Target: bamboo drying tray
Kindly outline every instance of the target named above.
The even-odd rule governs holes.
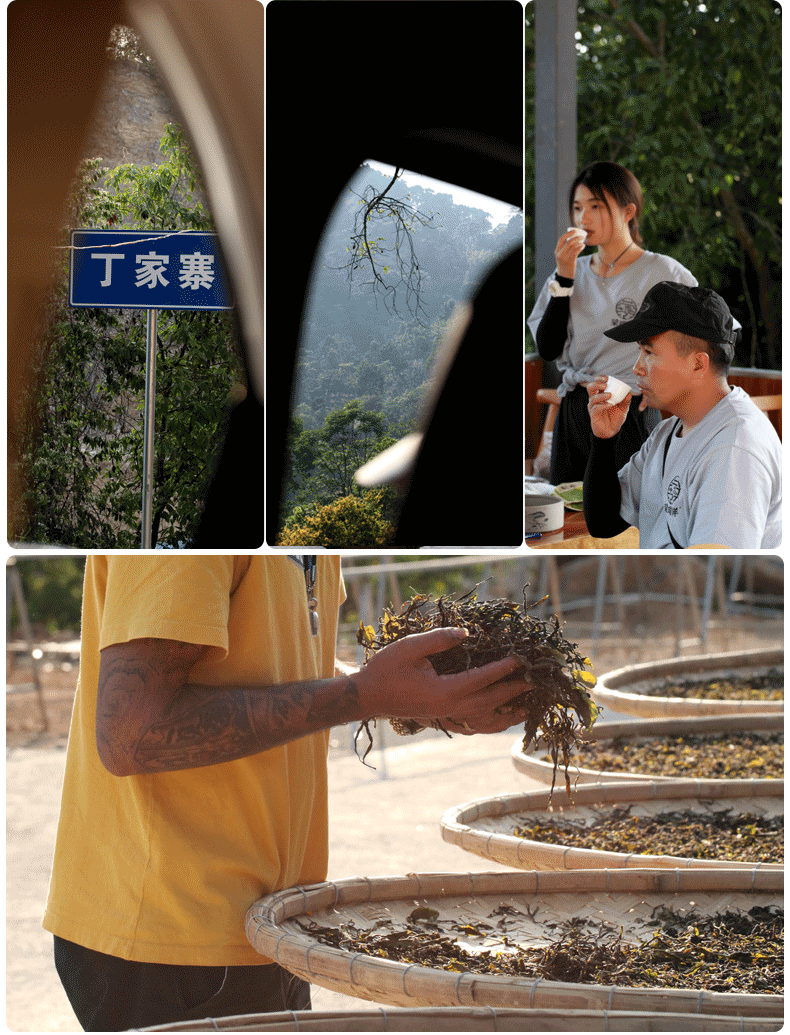
[[[702,683],[717,678],[754,675],[759,676],[784,663],[784,649],[759,649],[749,651],[674,658],[661,662],[651,662],[624,667],[602,676],[591,691],[595,703],[614,711],[644,718],[665,717],[688,717],[753,713],[778,713],[784,710],[784,700],[716,700],[708,698],[680,698],[649,696],[647,692],[661,686],[669,677],[684,678]]]
[[[683,1032],[776,1031],[781,1025],[780,1020],[667,1013],[657,1017],[654,1013],[627,1011],[587,1011],[495,1009],[489,1007],[398,1009],[379,1008],[372,1010],[329,1012],[307,1011],[252,1014],[221,1018],[179,1022],[140,1029],[144,1031],[229,1031],[234,1032],[305,1031],[360,1031],[367,1032],[390,1031],[440,1031],[589,1032],[678,1031]]]
[[[361,877],[283,890],[252,904],[245,922],[246,935],[256,951],[313,984],[365,999],[396,1006],[475,1006],[559,1010],[627,1010],[770,1018],[783,1016],[783,995],[712,992],[700,990],[606,986],[443,970],[325,946],[298,923],[336,928],[345,923],[369,931],[384,919],[403,927],[416,906],[436,910],[440,919],[479,927],[497,910],[505,933],[512,944],[544,946],[552,942],[551,924],[578,917],[612,923],[630,942],[649,937],[654,929],[649,924],[653,910],[664,906],[678,912],[693,909],[706,914],[782,904],[783,874],[775,871],[700,869],[689,870],[645,869],[410,874],[405,876]],[[460,942],[469,952],[486,948],[486,935],[464,935]],[[502,907],[517,911],[504,915]]]
[[[564,791],[552,795],[544,790],[479,799],[447,810],[440,821],[443,839],[477,855],[515,868],[563,870],[632,867],[710,867],[783,870],[783,864],[687,858],[662,855],[631,854],[543,843],[517,836],[512,832],[516,824],[545,819],[570,820],[581,825],[606,815],[615,806],[628,805],[632,816],[654,816],[662,812],[682,810],[709,814],[711,804],[717,811],[724,809],[772,817],[784,812],[784,780],[678,780],[659,783],[652,781],[586,784],[577,788],[570,803]]]
[[[784,730],[784,715],[749,714],[733,716],[707,716],[694,719],[687,718],[671,719],[650,719],[615,722],[597,722],[584,736],[585,741],[613,741],[617,739],[646,739],[667,736],[716,734],[722,732],[775,732]],[[572,760],[568,772],[572,787],[576,784],[633,781],[675,782],[679,778],[659,775],[621,772],[601,771],[576,766]],[[511,747],[511,758],[518,772],[551,786],[554,774],[552,762],[540,759],[545,751],[528,754],[523,749],[522,738]],[[559,790],[562,779],[562,766],[557,773],[555,795]]]

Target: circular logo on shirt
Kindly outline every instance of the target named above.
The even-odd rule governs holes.
[[[676,501],[680,494],[680,481],[678,477],[674,477],[669,484],[667,490],[667,499],[670,504],[672,504]]]
[[[639,308],[635,301],[629,298],[624,298],[617,301],[615,305],[615,310],[618,317],[621,321],[626,322],[632,320],[636,315]]]

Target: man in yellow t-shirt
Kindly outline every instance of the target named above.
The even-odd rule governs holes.
[[[81,669],[73,713],[51,885],[43,926],[55,935],[55,964],[84,1030],[124,1030],[191,1019],[309,1007],[309,986],[257,954],[247,942],[242,921],[251,902],[270,891],[326,879],[328,850],[326,759],[329,728],[375,716],[439,719],[453,732],[497,732],[511,723],[495,710],[525,689],[513,658],[456,676],[437,676],[427,657],[456,643],[460,630],[438,630],[391,644],[359,671],[341,672],[335,661],[338,610],[344,596],[339,557],[162,555],[92,556],[87,559],[83,602]]]

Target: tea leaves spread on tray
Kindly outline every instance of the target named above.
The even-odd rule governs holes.
[[[685,734],[639,740],[620,740],[580,743],[578,763],[581,767],[598,771],[633,773],[676,777],[713,778],[781,778],[783,774],[783,732],[728,732],[706,735]]]
[[[591,728],[598,711],[588,692],[597,680],[589,670],[590,660],[562,636],[558,618],[546,622],[529,615],[525,587],[523,606],[501,599],[477,601],[475,589],[458,599],[417,594],[405,603],[397,613],[385,608],[377,630],[360,622],[358,642],[365,647],[365,662],[378,650],[403,637],[443,627],[466,628],[469,636],[448,650],[431,656],[430,661],[438,674],[460,673],[512,655],[521,661],[530,689],[512,700],[508,707],[514,722],[524,721],[524,747],[539,739],[547,745],[556,771],[561,760],[565,770],[566,786],[570,794],[568,774],[571,750],[580,742],[582,728]],[[401,735],[415,734],[425,727],[413,719],[390,719],[391,726]],[[365,728],[369,741],[363,760],[373,744],[368,722],[376,720],[372,717],[358,727],[357,738]],[[450,735],[440,720],[432,725]]]
[[[745,813],[734,813],[731,808],[716,810],[713,806],[705,813],[691,811],[669,811],[650,816],[631,814],[631,806],[617,806],[600,812],[589,825],[583,821],[574,821],[568,817],[538,818],[517,824],[512,832],[516,836],[541,843],[592,850],[645,855],[666,855],[676,857],[712,860],[716,859],[760,863],[783,863],[783,815],[768,817]]]
[[[454,972],[544,978],[554,981],[651,988],[659,987],[740,993],[783,994],[783,912],[780,908],[756,906],[747,912],[724,911],[708,917],[695,912],[679,915],[661,905],[654,910],[652,925],[659,929],[652,936],[634,944],[623,939],[622,929],[577,917],[547,926],[556,937],[544,946],[519,946],[507,932],[512,917],[496,909],[488,918],[492,923],[461,924],[450,920],[409,920],[405,924],[383,919],[371,930],[362,930],[349,923],[334,927],[323,926],[311,919],[296,920],[300,927],[323,944],[350,952]],[[466,948],[460,940],[473,937],[484,938],[486,947]],[[508,914],[519,912],[505,905]],[[533,921],[536,911],[528,911]]]
[[[713,679],[706,682],[689,679],[672,681],[641,691],[646,696],[716,700],[743,700],[756,701],[783,700],[784,682],[784,674],[782,669],[774,668],[764,674],[734,675]]]

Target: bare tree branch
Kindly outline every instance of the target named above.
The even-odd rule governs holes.
[[[403,319],[398,307],[398,290],[402,290],[408,311],[421,323],[427,315],[421,300],[422,276],[414,246],[413,236],[417,225],[425,227],[433,227],[434,215],[425,216],[411,204],[408,194],[404,200],[390,197],[389,192],[404,171],[397,167],[385,189],[379,192],[369,184],[361,195],[352,191],[359,200],[349,247],[351,258],[344,266],[328,268],[347,271],[350,292],[355,272],[369,273],[371,279],[363,282],[363,286],[372,286],[375,295],[381,294],[386,308],[393,314]],[[386,236],[374,236],[378,223],[387,223],[394,234],[394,243],[388,243]]]

